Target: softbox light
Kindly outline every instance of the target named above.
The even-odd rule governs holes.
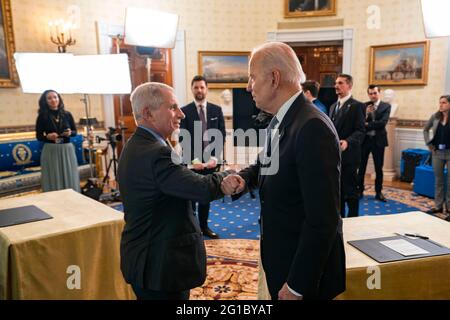
[[[75,56],[71,54],[51,53],[15,53],[14,56],[18,72],[22,87],[23,93],[41,93],[48,89],[52,89],[64,94],[71,94],[75,93],[86,94],[127,94],[131,92],[131,81],[128,58],[126,54],[97,55]]]
[[[73,56],[72,54],[53,53],[15,53],[14,57],[16,64],[16,68],[18,72],[22,89],[24,93],[41,93],[48,89],[51,89],[63,94],[75,93],[75,89],[70,78],[73,74],[72,66]]]
[[[177,30],[179,17],[175,14],[155,10],[135,8],[130,7],[126,9],[125,30],[125,44],[138,46],[160,48],[174,48],[175,44]]]
[[[450,0],[421,0],[423,17],[425,32],[427,38],[450,36],[450,20],[448,16],[450,11]]]

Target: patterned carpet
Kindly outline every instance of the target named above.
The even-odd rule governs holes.
[[[207,278],[203,286],[191,290],[191,300],[256,300],[257,296],[258,280],[258,270],[259,240],[219,239],[221,240],[206,240],[205,243],[208,256],[207,271]]]

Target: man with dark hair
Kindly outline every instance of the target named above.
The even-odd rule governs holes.
[[[361,146],[365,131],[364,121],[365,105],[352,97],[351,91],[353,84],[353,80],[352,76],[345,74],[340,74],[335,81],[335,89],[338,96],[338,101],[331,106],[329,115],[333,122],[339,136],[340,144],[342,155],[341,182],[341,216],[345,218],[345,204],[348,203],[348,217],[356,217],[359,213],[359,202],[358,179],[357,171],[359,167],[361,156]]]
[[[303,92],[306,98],[316,106],[319,110],[327,114],[327,109],[325,105],[317,98],[320,88],[320,84],[316,81],[310,80],[305,81],[302,85]]]
[[[380,201],[385,202],[387,201],[382,193],[383,175],[383,168],[385,147],[388,146],[386,126],[389,120],[391,105],[382,101],[381,100],[381,87],[374,85],[369,85],[367,91],[370,101],[365,103],[367,107],[366,112],[366,119],[365,123],[366,133],[362,146],[361,162],[358,175],[359,183],[360,197],[363,198],[364,186],[364,180],[369,154],[372,153],[376,173],[375,188],[376,194],[375,198]]]
[[[191,90],[194,97],[193,102],[181,108],[186,117],[181,122],[181,128],[189,131],[191,139],[190,150],[191,156],[189,160],[193,166],[193,170],[200,174],[205,175],[216,171],[220,168],[220,163],[216,157],[221,157],[226,134],[225,129],[224,115],[220,106],[207,102],[206,98],[208,91],[208,86],[207,81],[202,75],[196,75],[191,82]],[[215,240],[220,237],[208,227],[208,221],[210,206],[209,202],[203,203],[198,202],[198,215],[200,226],[204,235]],[[212,133],[211,136],[206,132],[212,129],[219,130],[222,137],[221,150],[212,149],[210,153],[204,151],[213,141]],[[194,130],[196,123],[202,130]],[[200,146],[199,150],[194,150],[196,145]],[[193,202],[194,210],[195,211],[196,202]],[[217,137],[214,137],[214,142],[217,143]],[[196,144],[196,140],[201,142]]]

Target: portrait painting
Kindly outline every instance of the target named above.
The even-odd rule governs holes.
[[[13,60],[13,56],[15,49],[13,32],[10,0],[1,0],[0,13],[0,87],[17,87],[19,82],[18,77]]]
[[[285,0],[285,18],[306,17],[323,16],[336,15],[336,0]]]

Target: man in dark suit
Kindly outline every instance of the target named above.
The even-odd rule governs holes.
[[[191,136],[190,151],[191,155],[189,161],[192,162],[193,168],[198,174],[209,174],[219,169],[221,161],[219,160],[223,153],[223,148],[225,141],[225,125],[223,113],[221,107],[206,101],[208,90],[207,80],[202,76],[195,76],[191,82],[191,89],[195,100],[181,109],[186,116],[181,123],[181,128],[187,130]],[[209,202],[198,202],[198,216],[201,229],[204,235],[215,240],[220,237],[208,227],[208,221],[210,206]],[[218,148],[208,148],[213,146],[212,142]],[[216,135],[213,134],[214,129],[218,131]],[[197,124],[199,130],[194,130]],[[195,201],[193,203],[195,211]]]
[[[233,183],[238,177],[229,176],[233,181],[227,183],[228,188],[221,186],[222,180],[228,173],[216,173],[204,176],[196,174],[182,165],[179,157],[171,148],[167,140],[175,130],[179,128],[181,119],[185,116],[179,108],[172,87],[159,83],[146,83],[137,87],[130,97],[134,115],[138,127],[123,149],[118,166],[118,179],[120,192],[123,199],[125,223],[121,241],[121,269],[126,281],[131,284],[138,299],[189,299],[189,289],[202,285],[206,276],[206,254],[202,235],[192,210],[190,199],[207,202],[221,197],[234,191]]]
[[[278,42],[271,42],[254,49],[250,61],[248,90],[252,95],[257,107],[274,115],[268,127],[268,134],[265,147],[255,164],[239,172],[246,182],[246,190],[258,188],[261,202],[261,257],[269,291],[272,299],[331,299],[345,290],[345,256],[342,231],[342,222],[339,212],[339,186],[340,160],[339,143],[336,131],[327,115],[320,111],[307,100],[301,90],[300,84],[304,79],[304,74],[294,51],[288,45]],[[242,191],[240,186],[235,192]]]
[[[338,101],[331,106],[329,114],[339,135],[340,143],[342,154],[341,185],[341,216],[345,218],[345,205],[347,202],[348,208],[348,217],[356,217],[359,213],[359,201],[358,180],[357,171],[359,167],[361,156],[361,146],[365,133],[365,105],[352,97],[351,91],[353,84],[353,79],[350,75],[344,74],[340,74],[335,81],[335,89],[338,96]]]
[[[363,198],[364,186],[364,181],[369,154],[372,153],[376,173],[375,188],[376,194],[375,198],[380,201],[385,202],[387,201],[382,193],[384,156],[385,149],[388,145],[386,126],[389,120],[391,105],[382,101],[381,100],[381,88],[375,85],[369,85],[367,90],[370,101],[366,103],[366,120],[365,124],[366,134],[362,146],[362,151],[361,162],[358,173],[359,179],[359,183],[360,197]]]

